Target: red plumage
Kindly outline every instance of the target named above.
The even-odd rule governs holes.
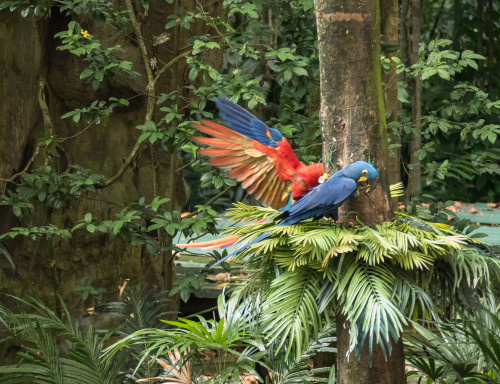
[[[308,192],[311,188],[317,185],[319,177],[323,174],[323,164],[304,165],[298,160],[286,138],[276,142],[276,147],[267,145],[221,125],[207,120],[201,120],[200,122],[192,125],[199,131],[207,134],[213,137],[192,137],[196,142],[210,146],[199,150],[199,154],[210,156],[209,163],[219,168],[229,170],[229,176],[239,181],[246,190],[264,203],[276,209],[280,209],[288,203],[290,191],[293,199],[298,199]]]

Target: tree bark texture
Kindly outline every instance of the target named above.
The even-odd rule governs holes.
[[[373,351],[373,360],[369,359],[368,341],[365,341],[361,354],[360,360],[354,350],[348,357],[345,352],[349,349],[349,329],[346,328],[345,319],[342,315],[337,315],[336,319],[337,345],[337,350],[338,384],[372,384],[376,383],[385,384],[397,384],[406,383],[405,363],[405,359],[403,351],[403,343],[401,337],[398,342],[393,342],[393,351],[386,361],[383,353],[379,345],[374,344]]]
[[[316,0],[315,5],[319,44],[321,105],[320,110],[320,122],[323,134],[323,155],[327,160],[332,155],[332,160],[337,170],[354,161],[363,159],[375,161],[375,165],[380,174],[379,186],[369,194],[362,193],[343,206],[341,215],[353,211],[362,223],[368,225],[391,219],[392,213],[388,187],[388,149],[387,130],[381,79],[380,50],[380,14],[378,1],[364,0],[359,1],[343,0],[336,1]],[[395,384],[404,383],[404,352],[401,343],[395,344],[390,359],[390,363],[386,362],[380,349],[374,349],[372,369],[370,366],[368,353],[363,353],[360,361],[352,353],[348,361],[349,329],[342,315],[337,314],[337,366],[338,384],[363,384],[374,383]],[[336,151],[332,153],[332,145],[336,147]]]
[[[356,211],[360,220],[367,225],[391,219],[392,213],[388,189],[387,169],[388,165],[387,131],[381,83],[380,46],[380,21],[378,2],[366,1],[354,2],[345,0],[334,2],[319,0],[315,2],[319,44],[321,106],[320,111],[320,120],[323,134],[324,158],[329,159],[332,149],[337,146],[332,158],[337,171],[355,160],[371,159],[380,173],[380,186],[368,195],[362,194],[344,206],[343,213]]]
[[[66,28],[70,19],[54,10],[50,19],[23,19],[19,13],[2,10],[0,14],[0,125],[0,179],[7,179],[28,166],[28,172],[44,163],[29,163],[37,144],[47,136],[38,96],[40,84],[44,82],[43,95],[53,126],[53,133],[60,138],[69,137],[61,145],[62,150],[51,161],[50,165],[62,173],[69,165],[77,164],[109,178],[119,171],[141,132],[134,127],[143,124],[147,110],[147,91],[149,83],[144,58],[135,35],[127,36],[108,25],[95,22],[91,17],[79,16],[76,20],[106,47],[121,44],[126,58],[141,75],[133,80],[118,76],[95,91],[87,81],[78,79],[85,65],[82,59],[56,48],[61,42],[53,36]],[[167,260],[160,260],[142,252],[141,247],[131,245],[118,238],[111,240],[106,236],[76,231],[69,243],[54,239],[50,253],[45,240],[33,241],[19,237],[10,241],[4,241],[13,257],[17,269],[11,270],[2,256],[0,262],[6,276],[0,287],[0,292],[18,295],[35,293],[48,304],[55,306],[56,294],[61,295],[73,314],[85,314],[85,309],[93,305],[92,296],[83,302],[75,286],[105,287],[108,293],[103,296],[104,301],[118,300],[119,287],[127,279],[167,288],[173,284],[173,264],[169,254]],[[100,220],[113,219],[115,213],[128,203],[136,201],[143,196],[150,202],[156,195],[171,197],[172,209],[180,210],[187,200],[189,192],[181,171],[177,171],[183,164],[177,155],[144,147],[116,182],[90,196],[79,198],[61,210],[47,209],[21,221],[14,216],[7,207],[0,207],[0,234],[15,226],[44,225],[49,222],[62,228],[70,228],[88,212]],[[173,6],[159,0],[150,1],[150,12],[136,11],[147,51],[147,60],[156,59],[159,67],[177,58],[180,52],[174,52],[174,34],[163,45],[155,46],[152,41],[164,31],[165,21],[173,11]],[[59,117],[71,110],[87,106],[94,100],[106,100],[112,96],[130,99],[130,106],[126,109],[117,109],[103,124],[87,127]],[[181,57],[177,66],[166,71],[155,85],[155,94],[181,89],[185,96],[189,96],[183,87],[189,84],[187,63]],[[212,15],[222,14],[222,1],[182,1],[185,12],[192,11],[200,4]],[[192,27],[192,33],[199,34],[209,28],[198,20]],[[220,66],[222,58],[215,55],[207,59],[216,67]],[[0,194],[16,185],[0,181]],[[187,34],[183,31],[177,44],[186,48]],[[123,9],[125,2],[114,1],[118,8]]]
[[[399,27],[398,0],[380,0],[381,16],[381,34],[387,50],[383,53],[386,58],[398,57],[399,52],[395,49],[399,44]],[[396,72],[396,63],[391,60],[390,68],[388,73],[383,73],[383,80],[385,92],[385,108],[389,114],[387,123],[398,121],[398,111],[399,107],[398,96],[398,76]],[[400,170],[400,148],[392,148],[392,154],[388,159],[388,175],[390,184],[398,183],[401,179]],[[401,144],[400,136],[392,133],[389,128],[389,136],[392,144]]]
[[[414,125],[414,130],[411,141],[410,150],[410,163],[412,167],[409,172],[408,191],[408,199],[419,196],[421,189],[421,163],[417,153],[421,148],[421,78],[417,76],[412,78],[412,121]],[[421,0],[413,0],[411,3],[411,31],[410,42],[411,50],[408,61],[411,66],[418,60],[418,52],[420,39],[421,23]]]

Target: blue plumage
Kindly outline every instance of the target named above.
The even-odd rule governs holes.
[[[364,161],[356,161],[332,175],[329,179],[313,188],[299,200],[293,204],[290,208],[276,218],[281,221],[275,225],[278,226],[291,225],[310,218],[318,219],[327,215],[333,215],[334,219],[338,220],[338,208],[354,194],[358,182],[375,179],[379,176],[377,170],[370,164]],[[270,236],[271,230],[262,234],[250,242],[234,251],[211,266],[212,268],[239,252],[256,243]]]
[[[226,121],[228,127],[233,130],[247,137],[249,137],[265,145],[276,148],[277,146],[276,142],[280,141],[284,138],[279,131],[269,127],[259,119],[249,112],[240,106],[224,98],[219,97],[214,100],[219,111],[219,116]]]

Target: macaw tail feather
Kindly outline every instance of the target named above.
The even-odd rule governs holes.
[[[211,240],[203,242],[179,243],[174,245],[180,248],[201,248],[207,250],[212,249],[223,248],[232,245],[238,241],[240,237],[235,235],[229,235],[224,237]],[[249,224],[261,224],[269,220],[264,218],[255,221]]]
[[[176,244],[177,247],[184,248],[199,248],[210,249],[222,247],[230,245],[235,243],[239,238],[238,236],[234,236],[230,235],[232,236],[228,236],[208,241],[202,242],[196,242],[185,244]]]
[[[257,243],[263,240],[268,237],[271,233],[271,231],[268,231],[260,235],[250,242],[240,247],[226,256],[219,260],[211,266],[210,265],[210,269],[211,269],[217,266],[231,257],[247,248],[252,245]]]

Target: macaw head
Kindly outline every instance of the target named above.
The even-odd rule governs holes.
[[[343,169],[343,175],[347,177],[359,182],[375,180],[378,178],[378,171],[370,163],[363,161],[357,161],[350,164]]]

